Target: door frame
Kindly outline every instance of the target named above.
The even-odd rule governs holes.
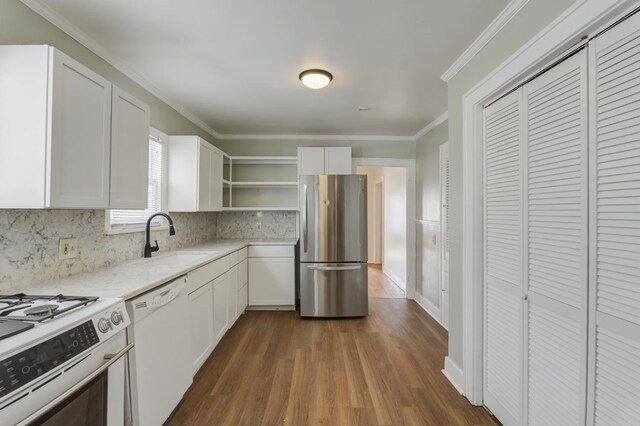
[[[407,202],[406,209],[406,251],[407,255],[406,262],[406,299],[415,299],[416,281],[416,233],[414,229],[416,221],[416,198],[415,194],[416,168],[416,159],[370,158],[353,158],[352,163],[353,170],[357,172],[357,167],[398,167],[405,168],[407,181],[406,184]]]
[[[447,294],[447,306],[445,307],[443,303],[443,295],[445,294],[445,262],[447,266],[446,270],[447,284],[446,294],[449,293],[449,258],[445,257],[446,241],[446,231],[449,226],[443,211],[444,208],[448,209],[449,207],[446,202],[443,189],[447,183],[443,180],[444,174],[443,167],[447,167],[443,161],[446,151],[446,160],[449,161],[449,143],[448,141],[440,145],[439,150],[439,170],[440,208],[440,267],[439,276],[440,298],[439,296],[440,322],[444,328],[448,330],[449,318],[449,295]]]
[[[470,90],[462,96],[462,165],[463,177],[462,200],[462,239],[461,243],[462,263],[462,370],[449,357],[445,358],[445,375],[455,378],[453,385],[460,388],[473,405],[483,405],[484,348],[484,244],[483,225],[484,221],[483,204],[483,105],[502,96],[509,89],[529,79],[556,61],[559,56],[568,51],[577,48],[637,7],[637,0],[578,0]],[[581,39],[587,33],[587,39]]]
[[[382,267],[384,255],[384,179],[381,179],[374,183],[375,205],[375,219],[376,217],[375,230],[376,237],[375,246],[375,259]]]

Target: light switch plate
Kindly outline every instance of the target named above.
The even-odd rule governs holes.
[[[78,258],[78,243],[76,238],[69,238],[67,239],[59,239],[59,260]]]

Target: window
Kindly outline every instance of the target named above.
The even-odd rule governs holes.
[[[150,128],[149,145],[149,168],[148,205],[147,209],[141,210],[108,210],[106,216],[106,222],[107,232],[115,233],[140,231],[144,229],[149,216],[157,212],[166,212],[166,182],[167,146],[168,136],[160,132],[153,128]],[[166,225],[159,217],[152,221],[152,227],[158,227]]]

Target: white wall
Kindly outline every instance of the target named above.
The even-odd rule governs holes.
[[[378,182],[383,181],[383,169],[379,167],[357,167],[357,174],[362,174],[367,175],[367,210],[368,232],[368,263],[382,264],[382,259],[378,259],[376,247],[379,244],[376,231],[377,217],[378,213],[376,209],[375,187]]]
[[[406,259],[407,255],[406,250],[406,207],[407,203],[406,182],[406,172],[404,168],[389,168],[385,167],[383,171],[385,194],[384,246],[383,263],[383,271],[389,276],[402,288],[406,290]]]

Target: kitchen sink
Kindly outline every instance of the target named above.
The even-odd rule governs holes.
[[[142,259],[135,264],[144,264],[156,266],[163,266],[172,267],[184,265],[187,265],[204,257],[213,254],[210,252],[180,252],[166,255],[160,255],[156,257]]]

